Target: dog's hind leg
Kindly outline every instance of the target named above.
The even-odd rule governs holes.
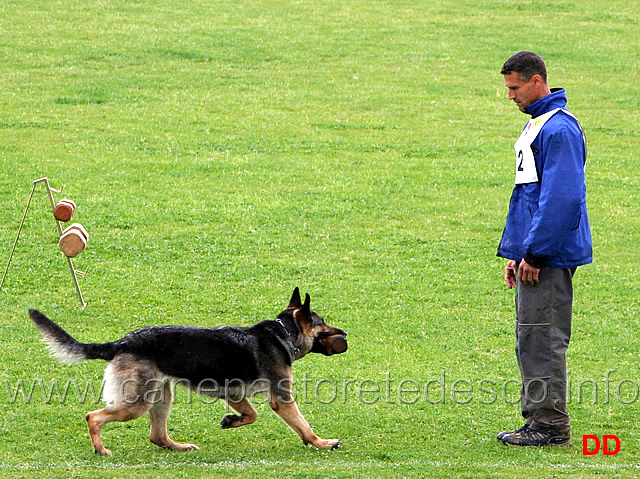
[[[292,429],[298,434],[303,441],[305,445],[310,444],[319,449],[337,449],[340,445],[340,440],[336,439],[329,439],[327,440],[319,438],[313,431],[306,420],[300,412],[294,400],[290,397],[285,400],[274,398],[270,399],[270,405],[273,411]]]
[[[169,437],[167,429],[167,421],[173,400],[173,393],[171,381],[165,381],[163,387],[160,398],[156,397],[153,405],[149,411],[149,415],[151,420],[150,437],[151,442],[160,447],[182,452],[182,451],[197,450],[200,448],[193,444],[181,444],[174,441]]]
[[[250,424],[256,421],[258,414],[256,410],[250,402],[245,397],[241,400],[237,401],[226,399],[227,404],[240,414],[239,416],[231,414],[225,415],[221,422],[221,425],[223,429],[238,427]]]
[[[107,404],[105,408],[90,412],[86,415],[89,431],[96,454],[106,456],[112,453],[104,447],[101,436],[101,430],[108,423],[114,421],[125,422],[138,418],[151,409],[153,399],[158,395],[159,389],[153,389],[155,384],[163,384],[163,376],[152,361],[142,359],[132,354],[120,354],[110,361],[105,372],[103,393]]]
[[[111,451],[104,447],[101,436],[101,429],[108,423],[114,421],[124,422],[135,419],[143,415],[149,409],[150,405],[142,401],[135,403],[135,404],[120,406],[116,408],[110,406],[90,412],[86,416],[89,430],[95,453],[104,456],[111,455]]]

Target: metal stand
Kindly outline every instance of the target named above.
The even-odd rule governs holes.
[[[9,268],[15,250],[25,221],[29,207],[35,191],[37,184],[44,182],[46,187],[49,199],[51,203],[52,210],[55,210],[55,203],[52,192],[59,194],[63,191],[51,188],[47,177],[45,177],[40,179],[33,181],[33,187],[26,206],[19,229],[10,254],[9,258],[0,286],[0,290],[4,284]],[[74,282],[77,293],[83,309],[89,304],[84,301],[77,277],[77,274],[85,275],[77,270],[76,272],[71,257],[65,256],[67,260]],[[59,233],[62,235],[63,229],[59,221],[56,218],[56,221]]]

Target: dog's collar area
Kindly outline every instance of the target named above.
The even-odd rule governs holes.
[[[275,321],[280,324],[286,333],[288,337],[292,336],[290,331],[289,330],[280,318],[276,318]],[[300,349],[294,346],[293,351],[294,360],[295,359],[297,359],[299,352],[300,354]]]
[[[278,318],[274,320],[281,325],[289,337],[291,335],[289,331],[284,324],[280,318]]]

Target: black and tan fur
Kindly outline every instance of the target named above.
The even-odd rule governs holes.
[[[183,384],[203,394],[224,399],[239,415],[226,415],[221,422],[222,428],[232,428],[254,423],[258,413],[248,399],[256,393],[266,394],[272,409],[298,434],[305,444],[310,444],[320,449],[334,449],[340,445],[339,439],[321,439],[312,430],[295,403],[291,389],[293,382],[291,363],[311,352],[331,354],[323,341],[333,334],[347,335],[344,331],[327,325],[322,318],[310,309],[310,298],[308,293],[303,304],[297,287],[288,306],[275,320],[266,320],[249,327],[230,326],[213,328],[202,328],[186,326],[155,326],[132,331],[120,340],[101,344],[79,342],[40,312],[30,309],[29,314],[57,359],[70,363],[91,359],[108,360],[105,376],[104,394],[106,407],[88,413],[86,417],[95,452],[101,455],[112,454],[103,444],[100,430],[111,421],[123,422],[135,419],[148,412],[151,419],[150,440],[158,446],[178,451],[198,450],[196,445],[175,443],[167,434],[167,421],[173,399],[173,383]]]

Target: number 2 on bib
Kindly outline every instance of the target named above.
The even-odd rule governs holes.
[[[517,156],[519,161],[518,164],[517,171],[524,171],[523,164],[524,159],[524,155],[522,150],[520,150]]]

